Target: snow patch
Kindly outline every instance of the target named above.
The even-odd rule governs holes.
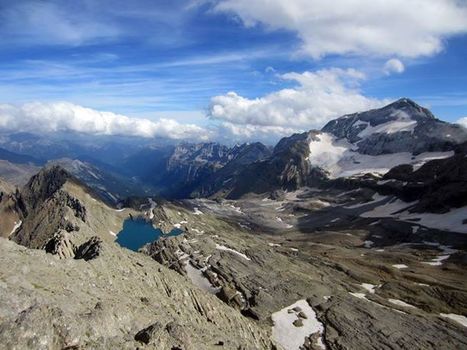
[[[216,249],[224,251],[228,251],[238,255],[239,256],[240,256],[246,260],[248,261],[252,260],[249,257],[244,254],[237,251],[231,248],[229,248],[223,245],[216,244]]]
[[[229,205],[230,209],[231,208],[236,212],[240,214],[244,214],[243,213],[240,207],[236,207],[233,205]]]
[[[362,283],[361,286],[365,289],[371,294],[373,294],[375,293],[375,289],[380,287],[380,285],[375,285],[367,283]]]
[[[422,263],[426,264],[433,266],[441,266],[445,260],[449,259],[452,253],[453,254],[457,252],[457,250],[452,248],[449,246],[441,245],[438,243],[424,242],[424,244],[435,246],[441,250],[443,250],[442,251],[441,255],[439,255],[431,260],[430,262],[424,262]]]
[[[383,205],[375,207],[375,208],[369,211],[365,212],[360,215],[361,217],[372,218],[385,217],[389,217],[393,215],[397,212],[402,211],[412,206],[417,203],[416,201],[408,203],[398,199],[395,199]]]
[[[14,226],[11,231],[9,235],[10,236],[14,234],[21,226],[22,225],[22,221],[21,220],[17,222],[15,220],[14,225]]]
[[[395,264],[391,266],[397,269],[404,269],[408,268],[408,266],[404,264]]]
[[[462,315],[452,314],[453,313],[447,314],[441,313],[440,316],[446,318],[448,318],[462,325],[462,326],[467,327],[467,317]]]
[[[345,141],[339,142],[335,140],[335,137],[327,133],[322,133],[316,136],[317,140],[312,140],[309,144],[310,155],[309,155],[308,159],[312,166],[318,166],[330,172],[331,174],[336,175],[340,169],[336,164],[340,161],[351,146],[351,144]]]
[[[272,328],[272,338],[286,350],[299,350],[305,342],[305,339],[311,335],[317,333],[322,334],[324,331],[323,323],[319,322],[314,311],[305,300],[300,300],[295,303],[271,315],[274,325]],[[299,318],[295,311],[290,313],[288,312],[295,308],[300,308],[302,312],[306,315],[307,319],[301,319],[303,326],[299,327],[294,326],[293,322]],[[316,345],[323,349],[325,349],[321,336],[318,340]]]
[[[416,308],[416,307],[401,300],[395,299],[388,299],[389,302],[395,305],[396,305],[408,308]]]
[[[353,209],[365,206],[371,204],[377,203],[389,197],[385,196],[384,196],[377,194],[379,193],[375,193],[372,197],[372,200],[367,202],[360,203],[348,206],[344,206],[345,209]]]
[[[349,294],[357,298],[361,299],[368,300],[366,297],[366,294],[365,293],[361,293],[349,292]]]
[[[195,206],[193,214],[196,215],[203,215],[203,211],[202,213],[197,206],[196,208]]]
[[[188,276],[194,285],[198,286],[201,289],[212,294],[216,294],[222,288],[218,287],[214,287],[211,283],[203,274],[203,270],[201,269],[197,269],[191,265],[191,263],[187,261],[185,264],[185,270]]]
[[[381,134],[390,134],[398,132],[406,131],[413,132],[417,124],[417,120],[412,120],[408,114],[402,111],[397,111],[393,113],[392,112],[391,116],[397,116],[397,119],[393,120],[375,126],[371,126],[368,122],[366,128],[360,132],[357,136],[364,138],[376,133]]]

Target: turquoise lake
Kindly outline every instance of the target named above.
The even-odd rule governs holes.
[[[116,241],[120,246],[136,251],[143,246],[148,243],[155,241],[161,237],[174,236],[179,235],[183,231],[179,229],[175,229],[165,236],[160,229],[154,228],[152,224],[147,222],[143,219],[126,219],[124,222],[123,228],[118,234]]]

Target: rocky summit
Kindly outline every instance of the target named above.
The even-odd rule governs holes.
[[[27,181],[13,182],[8,178],[0,180],[0,349],[159,349],[165,350],[232,349],[296,350],[457,349],[467,348],[467,157],[467,131],[459,126],[443,122],[409,99],[401,99],[383,108],[344,116],[330,122],[321,130],[312,130],[283,138],[272,150],[258,142],[230,147],[212,143],[141,147],[120,159],[120,164],[134,165],[127,170],[67,154],[47,160],[30,175]],[[149,225],[156,238],[132,250],[119,246],[118,235],[125,231],[125,222]]]

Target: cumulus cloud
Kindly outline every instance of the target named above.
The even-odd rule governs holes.
[[[47,103],[35,102],[18,106],[10,104],[0,104],[0,129],[8,131],[17,131],[41,133],[68,131],[99,135],[120,135],[150,138],[155,137],[166,137],[174,139],[188,139],[209,140],[210,132],[196,125],[190,124],[181,124],[174,120],[168,119],[160,119],[156,121],[139,118],[132,118],[110,112],[99,111],[66,102]]]
[[[388,102],[367,97],[361,94],[358,88],[360,81],[365,78],[362,72],[352,69],[346,70],[335,68],[330,69],[323,69],[315,72],[289,73],[279,76],[284,80],[291,81],[297,83],[297,87],[284,89],[278,91],[256,99],[249,99],[241,96],[234,92],[230,92],[225,95],[213,97],[208,112],[208,116],[213,119],[228,123],[232,125],[236,125],[240,132],[252,132],[261,128],[267,131],[272,127],[278,132],[279,128],[286,130],[301,130],[321,127],[330,120],[345,114],[366,110],[379,107]],[[243,131],[238,126],[247,126]]]
[[[267,144],[272,143],[283,137],[292,135],[294,133],[304,131],[294,128],[275,126],[264,126],[248,124],[240,125],[228,122],[223,122],[216,127],[217,139],[223,142],[231,143],[234,142],[240,143],[250,141],[259,141]]]
[[[398,59],[390,59],[384,64],[383,71],[386,75],[389,75],[393,73],[400,73],[404,72],[405,68],[404,64]]]
[[[443,39],[455,35],[467,32],[467,2],[455,0],[394,0],[386,1],[364,0],[287,0],[214,0],[213,11],[232,13],[241,19],[246,26],[261,24],[272,30],[283,29],[296,32],[303,43],[302,48],[303,52],[317,59],[328,54],[370,54],[382,56],[416,57],[435,54],[443,49]]]
[[[467,128],[467,117],[464,117],[460,119],[457,122],[457,124],[461,125],[466,128]]]

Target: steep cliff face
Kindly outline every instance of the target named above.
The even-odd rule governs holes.
[[[180,197],[178,198],[188,197],[192,190],[204,179],[210,176],[231,160],[233,156],[228,147],[214,143],[204,143],[200,144],[183,144],[176,147],[167,162],[165,170],[165,176],[158,185],[164,187],[161,194],[171,197]]]
[[[323,179],[325,174],[319,168],[313,168],[307,159],[309,155],[309,142],[315,138],[317,132],[311,131],[305,133],[293,135],[290,137],[282,139],[275,147],[271,156],[265,160],[256,162],[246,166],[238,172],[238,174],[230,183],[226,184],[227,188],[227,197],[232,199],[237,198],[246,193],[263,193],[274,189],[281,188],[290,190],[298,188],[302,186],[311,186],[317,184]]]
[[[456,147],[456,152],[452,157],[430,161],[416,170],[411,165],[404,165],[393,168],[385,175],[380,183],[384,190],[397,194],[401,198],[409,202],[418,201],[416,205],[410,210],[413,212],[427,212],[444,213],[453,208],[459,208],[467,206],[467,142]]]
[[[195,197],[200,197],[209,196],[217,194],[223,195],[231,185],[230,182],[235,180],[236,176],[247,166],[263,160],[267,158],[271,155],[271,149],[260,143],[253,143],[236,146],[230,151],[232,159],[210,176],[201,180],[199,186],[190,194]]]
[[[140,164],[144,162],[146,169],[138,175],[144,182],[153,186],[156,192],[167,198],[186,198],[192,196],[207,195],[218,190],[224,181],[226,181],[246,165],[265,158],[270,155],[269,149],[260,143],[246,144],[229,147],[214,143],[203,143],[195,144],[183,143],[171,149],[148,151],[142,152],[138,156],[128,160],[128,164]]]

